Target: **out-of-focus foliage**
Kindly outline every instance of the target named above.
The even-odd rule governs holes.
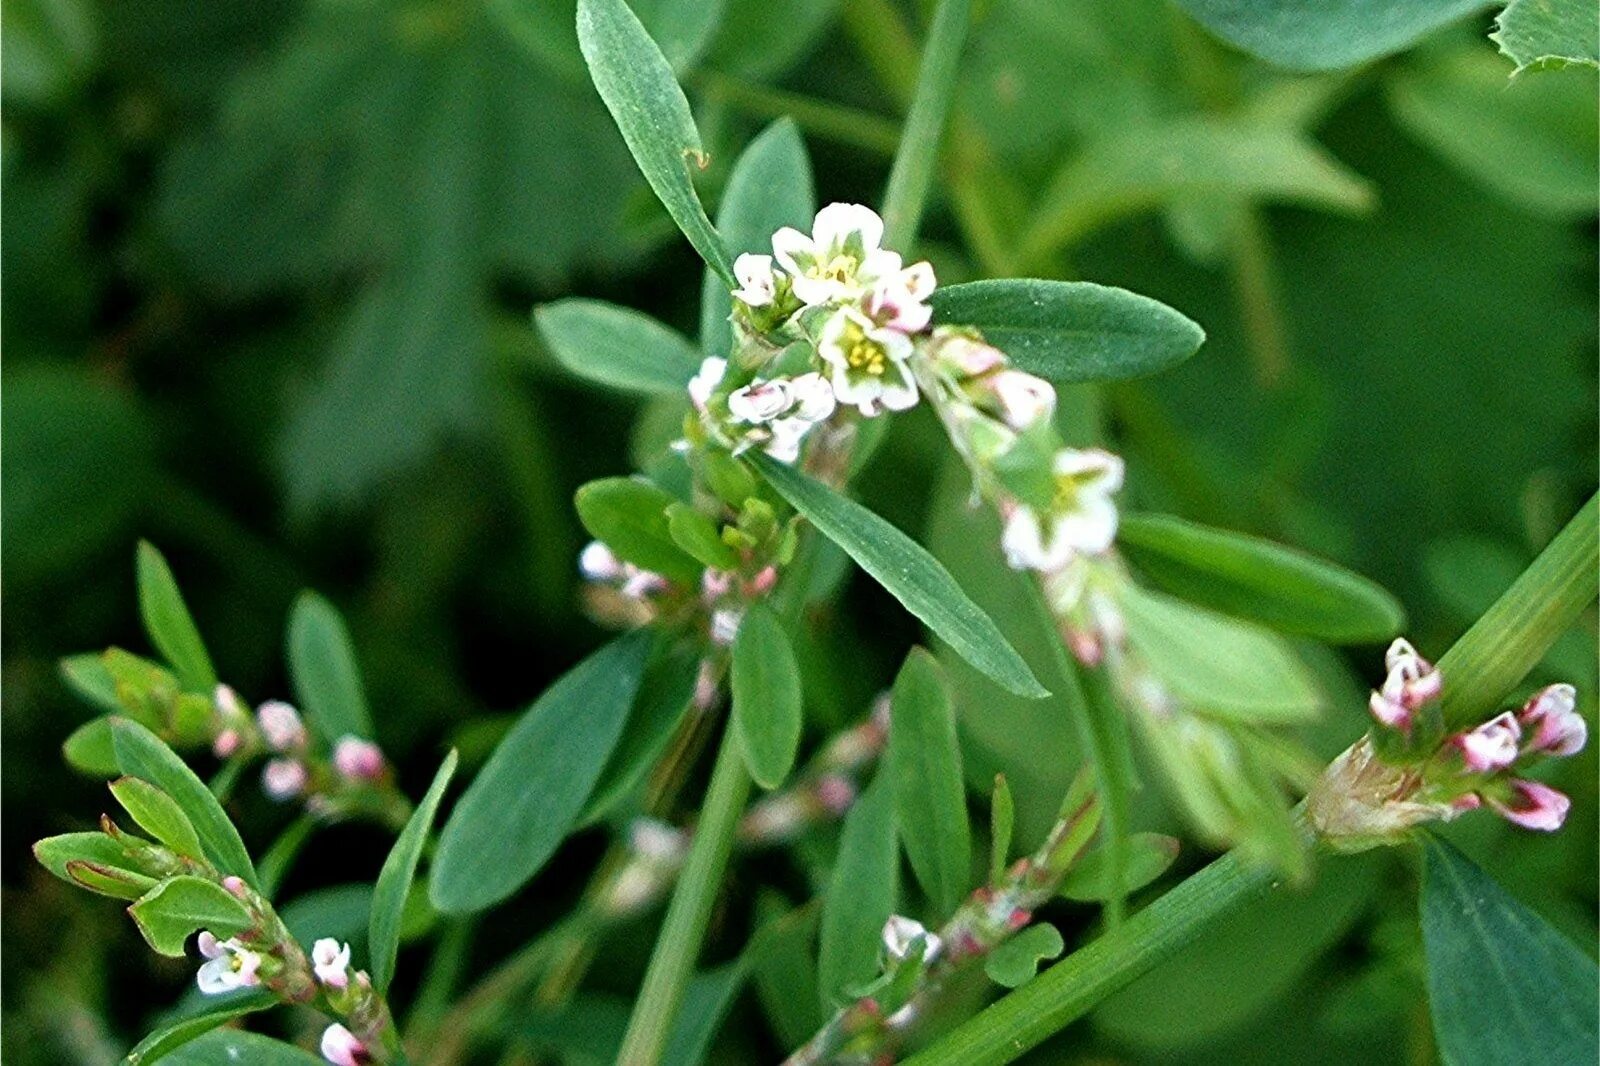
[[[629,467],[632,439],[669,440],[682,414],[676,398],[625,400],[578,383],[532,329],[530,306],[569,297],[623,302],[695,335],[703,271],[650,194],[584,72],[567,0],[4,0],[4,156],[4,631],[5,1057],[14,1063],[114,1062],[193,982],[189,965],[150,959],[104,901],[68,891],[30,863],[25,842],[78,828],[105,793],[61,764],[59,743],[93,712],[56,675],[58,657],[114,644],[145,653],[130,558],[141,535],[166,548],[218,674],[255,700],[292,694],[328,639],[311,616],[284,637],[300,589],[322,588],[344,613],[375,729],[411,797],[420,797],[447,742],[461,747],[465,779],[535,697],[603,639],[579,611],[573,489]],[[1061,394],[1065,430],[1082,441],[1109,436],[1129,458],[1128,503],[1313,549],[1381,582],[1402,598],[1420,647],[1439,650],[1499,593],[1595,486],[1596,72],[1536,62],[1562,52],[1507,10],[1498,55],[1477,4],[1331,2],[1266,40],[1234,27],[1307,8],[1285,2],[989,0],[972,29],[923,246],[944,285],[1009,272],[1122,286],[1171,304],[1206,329],[1202,353],[1168,374]],[[1336,862],[1305,892],[1225,925],[1038,1055],[1043,1062],[1109,1053],[1144,1062],[1282,1062],[1394,1063],[1428,1055],[1414,873],[1390,856]],[[793,113],[813,155],[819,201],[875,198],[911,79],[927,5],[876,0],[634,4],[684,82],[709,158],[699,192],[715,204],[739,149],[778,113]],[[1053,662],[958,475],[935,464],[931,423],[911,417],[886,440],[857,483],[874,510],[918,533],[1053,692]],[[1079,735],[1058,704],[1002,694],[956,656],[940,656],[954,695],[963,775],[983,795],[1003,771],[1016,805],[1016,854],[1037,845],[1081,759]],[[919,634],[891,599],[858,580],[790,632],[804,681],[807,738],[857,719]],[[1449,834],[1509,889],[1582,944],[1596,939],[1594,747],[1553,778],[1575,801],[1566,832],[1533,840],[1486,818]],[[370,826],[320,832],[284,887],[289,926],[364,940],[366,896],[391,840]],[[771,963],[792,938],[814,953],[816,914],[778,931],[715,1041],[714,1060],[765,1058],[816,1020],[817,975]],[[765,878],[764,918],[832,877],[883,893],[873,815],[894,799],[882,788],[835,834]],[[1326,757],[1354,738],[1376,655],[1358,645],[1344,657],[1304,652],[1285,666],[1331,710],[1301,732]],[[613,1040],[653,931],[632,927],[596,948],[606,965],[567,1021],[529,1023],[531,1044],[570,1048],[582,1018]],[[494,913],[508,935],[479,936],[466,963],[487,967],[576,893],[598,847],[582,836],[539,862],[538,893]],[[871,970],[856,934],[894,901],[862,897],[860,914],[821,913],[824,991]],[[1593,619],[1551,653],[1539,677],[1577,682],[1593,722]],[[230,806],[258,855],[292,820],[244,781]],[[1133,829],[1182,835],[1167,798],[1150,782],[1134,793]],[[743,969],[708,971],[690,990],[720,1011]],[[583,321],[574,302],[544,312],[570,328],[627,334],[630,323]],[[1199,862],[1187,839],[1175,873]],[[1089,912],[1063,907],[1063,931]]]

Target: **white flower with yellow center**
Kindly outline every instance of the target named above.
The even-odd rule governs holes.
[[[870,417],[878,413],[879,406],[895,412],[915,406],[918,396],[917,387],[907,363],[913,351],[913,344],[906,334],[894,329],[879,326],[855,308],[840,308],[822,327],[817,350],[829,367],[833,393],[839,403],[856,405],[862,415]]]
[[[871,209],[861,205],[834,203],[817,212],[810,236],[788,226],[773,234],[772,247],[777,264],[790,275],[794,295],[806,305],[814,306],[855,300],[881,279],[901,274],[901,258],[897,253],[880,248],[884,228],[882,219]]]
[[[746,435],[744,447],[759,443],[767,453],[782,462],[791,463],[797,459],[804,439],[814,426],[830,417],[837,407],[832,387],[819,373],[811,372],[795,377],[756,381],[731,393],[728,398],[728,411],[734,421],[756,427]]]
[[[218,940],[210,931],[203,931],[199,934],[197,947],[207,961],[197,971],[197,984],[203,994],[214,995],[260,984],[258,971],[262,961],[260,954],[247,948],[237,939]]]
[[[1123,484],[1123,464],[1121,458],[1099,449],[1062,449],[1054,459],[1055,495],[1047,512],[1042,515],[1026,504],[1015,504],[1007,517],[1001,543],[1010,567],[1048,572],[1058,571],[1080,554],[1094,555],[1105,552],[1114,541],[1118,520],[1117,508],[1111,497]]]

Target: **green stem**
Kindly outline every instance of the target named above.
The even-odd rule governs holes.
[[[803,129],[812,134],[888,157],[894,155],[901,141],[901,129],[895,122],[870,112],[841,105],[802,94],[752,84],[711,71],[701,71],[694,76],[694,83],[710,97],[745,112],[762,117],[790,117]]]
[[[617,1061],[623,1066],[654,1066],[659,1062],[701,948],[730,853],[738,822],[750,793],[751,782],[731,729],[725,733],[687,859],[650,961]]]
[[[887,246],[909,250],[915,240],[927,198],[955,88],[959,59],[970,20],[970,0],[940,0],[935,12],[919,72],[916,88],[888,181],[883,211]]]
[[[1600,514],[1600,498],[1593,496],[1518,579],[1441,658],[1438,664],[1444,683],[1441,709],[1446,725],[1452,728],[1481,721],[1537,665],[1549,648],[1596,598],[1597,570],[1597,518]]]
[[[1231,259],[1233,283],[1258,386],[1271,389],[1281,383],[1290,366],[1290,350],[1268,235],[1258,210],[1244,204],[1239,210]]]
[[[929,1048],[907,1060],[903,1066],[971,1066],[1009,1062],[1079,1018],[1112,994],[1195,940],[1202,932],[1272,885],[1275,874],[1270,868],[1247,865],[1232,852],[1219,858],[1125,922],[987,1008]]]

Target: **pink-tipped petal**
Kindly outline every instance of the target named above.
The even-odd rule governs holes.
[[[1539,782],[1519,779],[1511,781],[1512,795],[1509,802],[1503,803],[1491,797],[1489,801],[1496,811],[1508,820],[1526,829],[1549,832],[1561,829],[1570,808],[1570,799],[1564,794]]]

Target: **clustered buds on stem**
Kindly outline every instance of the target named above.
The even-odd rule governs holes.
[[[1546,758],[1570,756],[1583,748],[1588,726],[1575,709],[1576,692],[1570,684],[1552,684],[1536,692],[1519,709],[1503,711],[1471,728],[1448,731],[1438,711],[1445,678],[1406,641],[1396,640],[1386,653],[1386,678],[1369,702],[1376,727],[1330,765],[1307,804],[1314,827],[1336,845],[1355,849],[1383,843],[1421,822],[1450,819],[1485,805],[1519,827],[1550,832],[1562,826],[1571,803],[1564,794],[1540,782],[1520,776],[1520,772]]]

